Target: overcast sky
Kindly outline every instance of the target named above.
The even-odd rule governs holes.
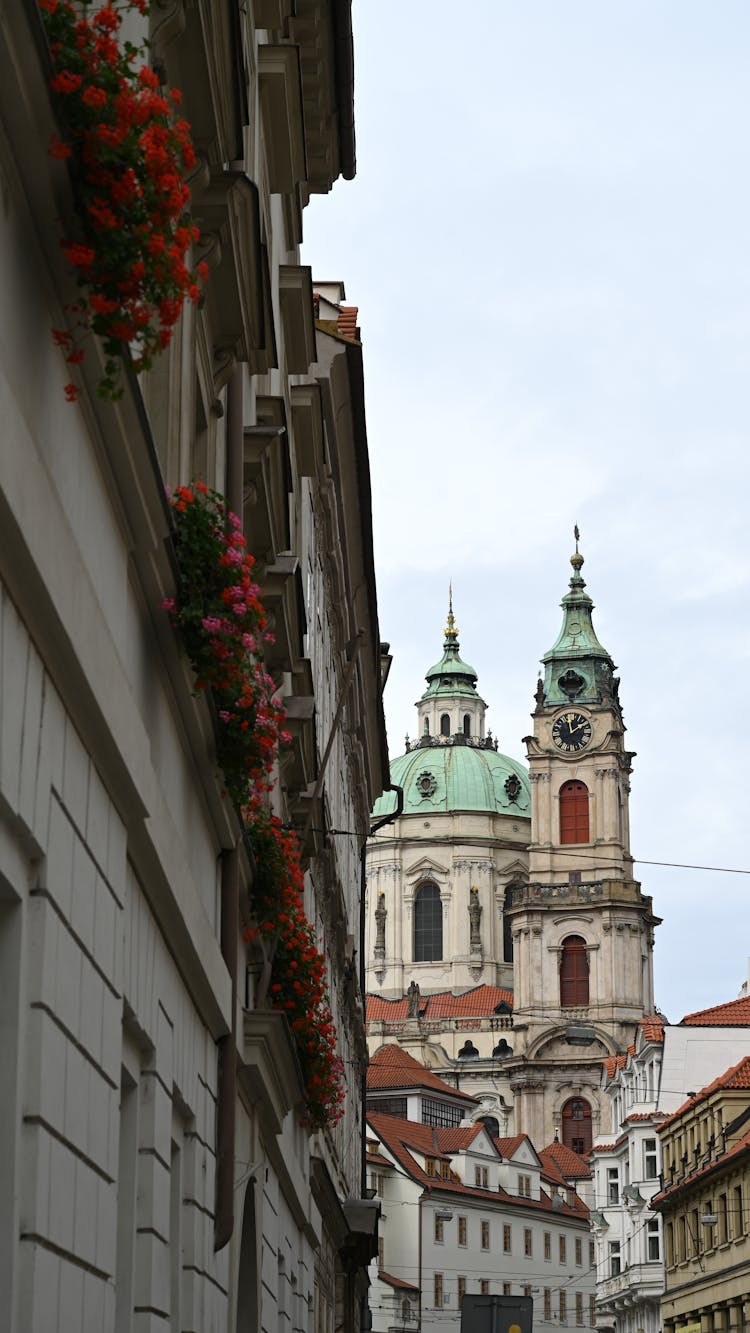
[[[631,782],[632,851],[646,860],[749,869],[750,622],[748,618],[750,434],[750,7],[745,0],[477,0],[457,6],[444,0],[354,0],[358,177],[308,207],[303,257],[318,279],[343,278],[348,303],[358,305],[363,336],[381,634],[395,655],[386,701],[391,756],[401,754],[427,667],[440,656],[450,578],[463,655],[475,668],[502,751],[522,759],[540,658],[557,637],[577,521],[598,634],[619,667],[629,746],[638,752]],[[736,996],[748,969],[750,876],[640,865],[638,875],[664,922],[656,934],[656,1002],[669,1018]]]

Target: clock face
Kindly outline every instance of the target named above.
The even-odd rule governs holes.
[[[577,752],[585,748],[591,740],[592,735],[591,722],[582,714],[575,711],[568,711],[559,715],[552,726],[552,739],[557,748],[564,752]]]

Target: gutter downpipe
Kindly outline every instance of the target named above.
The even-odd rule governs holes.
[[[216,1210],[214,1226],[214,1253],[220,1250],[230,1241],[234,1226],[234,1193],[237,1084],[237,1025],[239,902],[240,898],[239,871],[239,845],[221,852],[221,912],[220,945],[231,983],[231,1030],[218,1040],[216,1132]],[[232,373],[227,392],[227,421],[226,500],[228,508],[241,518],[243,489],[243,367],[237,363]]]
[[[359,981],[366,1023],[366,987],[365,944],[366,922],[365,910],[367,842],[379,829],[396,820],[403,813],[404,801],[403,787],[389,783],[384,790],[396,792],[397,801],[396,808],[393,812],[382,817],[370,826],[367,837],[362,844],[360,855],[360,970]],[[365,1065],[362,1076],[361,1105],[362,1152],[361,1197],[366,1199],[367,1181],[366,1150],[366,1114],[367,1070]]]

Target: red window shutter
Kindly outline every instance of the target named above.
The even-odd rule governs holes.
[[[579,781],[568,781],[560,788],[559,797],[560,825],[560,844],[588,843],[589,839],[589,796],[588,789],[584,783]]]
[[[562,1007],[585,1006],[589,1001],[589,978],[587,954],[584,939],[578,936],[571,936],[564,940],[560,971],[560,1001]]]

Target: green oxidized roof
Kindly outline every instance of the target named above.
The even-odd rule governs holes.
[[[390,762],[391,781],[404,789],[404,814],[464,811],[499,813],[529,818],[531,805],[529,778],[524,765],[496,751],[489,742],[460,743],[460,738],[451,738],[451,743],[417,744],[407,753]],[[373,811],[374,819],[396,809],[395,793],[387,792],[377,801]]]
[[[573,700],[580,702],[594,702],[613,690],[612,677],[615,668],[610,655],[598,640],[592,621],[593,601],[585,591],[586,585],[580,571],[585,560],[578,550],[578,531],[576,527],[576,550],[570,561],[574,571],[570,581],[570,591],[562,598],[563,623],[555,644],[541,659],[545,667],[543,702],[547,705],[555,705]]]

